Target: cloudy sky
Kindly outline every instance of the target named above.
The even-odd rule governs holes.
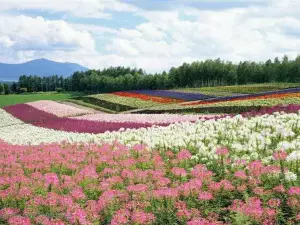
[[[220,58],[233,61],[246,60],[264,60],[278,56],[281,57],[285,54],[292,58],[296,57],[300,52],[300,0],[295,0],[0,0],[0,62],[11,63],[18,63],[40,58],[45,58],[61,62],[75,62],[90,68],[99,69],[110,66],[124,65],[144,68],[149,72],[159,72],[184,63],[199,60]]]

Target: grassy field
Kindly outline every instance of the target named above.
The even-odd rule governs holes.
[[[76,93],[62,93],[50,92],[48,93],[43,93],[23,94],[18,94],[4,95],[0,95],[0,107],[2,107],[10,105],[18,104],[35,101],[42,100],[52,100],[56,101],[68,99],[72,98],[81,94]]]

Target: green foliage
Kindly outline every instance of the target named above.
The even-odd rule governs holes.
[[[106,93],[110,92],[143,89],[158,89],[206,87],[224,86],[228,85],[279,82],[284,83],[289,82],[291,83],[300,82],[300,55],[294,60],[290,60],[285,56],[281,61],[277,58],[263,62],[254,62],[246,61],[236,64],[218,59],[214,60],[198,61],[190,64],[186,63],[176,68],[172,67],[168,73],[164,72],[160,74],[146,74],[142,69],[119,67],[112,67],[102,70],[91,70],[84,72],[75,72],[71,77],[67,78],[59,77],[56,75],[50,77],[26,76],[24,75],[19,78],[19,83],[20,87],[28,88],[28,92],[45,91],[54,91],[58,88],[68,91],[76,91],[90,93]],[[260,88],[249,87],[249,89],[237,90],[225,87],[224,89],[217,89],[216,92],[251,93],[258,92]]]
[[[0,107],[2,107],[10,105],[18,104],[35,101],[42,100],[52,100],[56,101],[58,100],[62,100],[74,97],[75,96],[80,94],[76,93],[66,93],[60,94],[49,92],[47,93],[28,94],[18,95],[19,94],[1,95],[0,98]]]
[[[27,93],[27,88],[20,88],[19,91],[19,93]]]
[[[3,84],[4,90],[5,95],[8,95],[10,92],[9,85],[7,84]]]
[[[61,88],[56,88],[56,92],[59,93],[63,92],[63,89]]]
[[[4,87],[2,83],[0,83],[0,93],[1,95],[4,90]]]

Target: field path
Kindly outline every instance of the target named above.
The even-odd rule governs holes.
[[[76,104],[72,102],[69,102],[63,101],[59,103],[75,107],[81,109],[87,110],[91,112],[91,113],[95,113],[99,114],[100,113],[107,114],[107,113],[102,111],[87,107]]]

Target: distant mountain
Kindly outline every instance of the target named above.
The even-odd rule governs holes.
[[[74,72],[79,71],[85,71],[89,69],[83,66],[73,63],[61,63],[48,60],[43,58],[41,59],[33,60],[25,63],[19,64],[10,64],[0,63],[0,80],[7,81],[17,81],[21,75],[36,75],[41,77],[46,76],[57,75],[65,77],[71,76]]]

